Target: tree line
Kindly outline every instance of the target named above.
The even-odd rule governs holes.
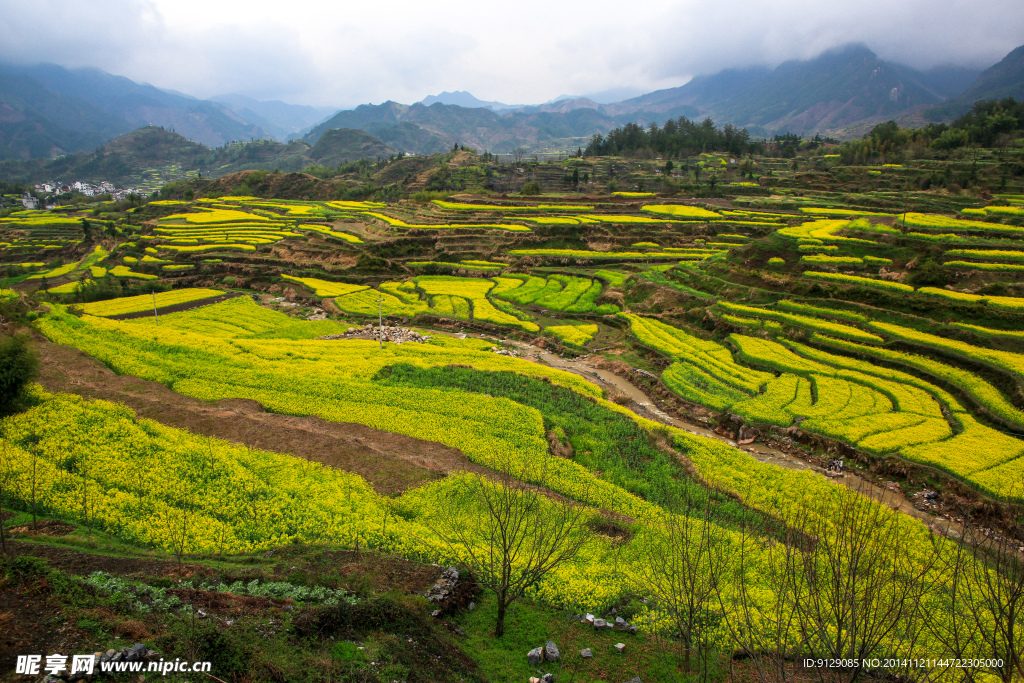
[[[822,499],[807,498],[784,519],[744,519],[732,540],[722,535],[721,528],[730,524],[709,492],[683,498],[668,507],[672,512],[645,529],[643,545],[622,546],[620,553],[637,553],[635,587],[662,618],[652,634],[670,670],[672,658],[693,683],[721,680],[729,661],[741,656],[757,680],[783,683],[789,679],[852,683],[860,679],[918,677],[924,671],[914,658],[936,659],[924,679],[942,669],[965,681],[988,679],[1009,683],[1024,675],[1024,633],[1019,622],[1024,611],[1024,557],[1015,538],[990,536],[966,515],[959,541],[946,541],[933,533],[924,539],[893,510],[858,491],[837,487]],[[503,636],[507,609],[560,566],[571,564],[587,543],[591,532],[584,506],[519,483],[526,473],[506,463],[495,480],[467,477],[464,503],[474,504],[481,528],[471,528],[454,506],[430,525],[443,544],[462,557],[481,585],[495,592],[498,602],[495,637]],[[834,662],[831,668],[804,667],[807,660]]]
[[[891,121],[879,124],[861,139],[844,143],[839,150],[843,165],[871,163],[878,160],[900,161],[907,151],[912,148],[947,152],[971,146],[1003,148],[1011,144],[1015,135],[1024,130],[1024,102],[1017,102],[1013,97],[1000,100],[979,101],[966,113],[950,124],[933,123],[918,129],[906,129]]]
[[[705,152],[726,152],[737,157],[764,147],[761,142],[751,142],[749,132],[727,123],[719,129],[709,117],[699,123],[689,120],[685,116],[674,120],[670,119],[662,127],[653,122],[646,128],[636,123],[628,123],[609,132],[604,136],[595,133],[583,153],[587,156],[628,156],[642,150],[650,150],[668,158]]]

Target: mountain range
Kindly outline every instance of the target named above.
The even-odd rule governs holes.
[[[161,126],[208,147],[220,147],[230,142],[257,139],[282,139],[322,120],[336,110],[286,104],[282,102],[262,102],[236,94],[205,100],[139,83],[95,69],[68,69],[52,64],[27,66],[0,65],[0,158],[23,158],[52,157],[79,151],[88,151],[128,131],[151,125]]]
[[[807,60],[786,62],[774,68],[751,67],[698,76],[684,85],[609,102],[612,91],[588,97],[563,97],[540,105],[513,105],[481,100],[464,91],[444,92],[411,105],[390,101],[343,111],[257,100],[235,93],[203,100],[93,69],[67,69],[53,64],[0,66],[0,159],[50,158],[92,150],[128,132],[148,125],[167,129],[207,148],[220,148],[233,141],[273,140],[293,158],[316,164],[339,158],[369,158],[396,152],[427,154],[449,150],[456,144],[501,153],[524,147],[531,151],[563,151],[586,145],[588,139],[631,121],[645,125],[683,116],[743,127],[756,137],[787,133],[849,136],[884,120],[943,121],[957,117],[978,100],[1011,96],[1024,100],[1024,45],[987,70],[951,66],[922,71],[883,60],[866,47],[852,44]],[[351,131],[327,138],[332,151],[313,152],[329,131]]]

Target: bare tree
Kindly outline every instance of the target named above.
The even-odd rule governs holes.
[[[37,530],[36,500],[37,482],[38,449],[40,440],[37,434],[33,434],[28,437],[28,441],[27,445],[31,453],[31,465],[32,469],[31,474],[31,508],[33,521],[32,526],[33,530]]]
[[[798,622],[794,596],[795,584],[789,570],[793,554],[798,553],[804,539],[790,526],[777,533],[766,519],[761,519],[757,523],[743,525],[732,553],[736,561],[733,591],[723,591],[720,584],[715,588],[729,634],[735,647],[745,655],[753,666],[759,681],[782,683],[786,682],[794,647],[791,641]]]
[[[927,627],[937,642],[945,648],[945,655],[955,659],[970,659],[970,655],[980,649],[974,611],[965,604],[969,599],[971,592],[969,587],[965,585],[970,579],[968,565],[974,561],[969,544],[965,541],[952,544],[943,556],[940,566],[940,580],[935,583],[939,588],[938,596],[943,614],[946,618],[927,620]],[[977,676],[973,667],[966,667],[960,670],[965,681],[973,682]]]
[[[516,165],[523,163],[526,155],[526,148],[522,146],[517,147],[512,150],[513,163]]]
[[[3,511],[3,505],[13,484],[15,476],[12,457],[9,449],[7,440],[3,440],[3,449],[0,453],[0,548],[5,555],[7,552],[5,526],[5,519]]]
[[[638,563],[638,572],[644,589],[652,599],[654,608],[670,617],[682,651],[684,666],[687,672],[693,671],[692,657],[696,652],[700,666],[700,679],[705,680],[708,673],[708,658],[711,647],[709,636],[720,616],[719,604],[716,598],[725,563],[725,545],[709,494],[696,499],[689,498],[672,514],[668,514],[650,529],[650,540],[644,547],[647,557]]]
[[[958,554],[953,587],[954,605],[965,625],[973,633],[982,659],[1001,660],[1002,664],[990,668],[1006,683],[1024,676],[1024,553],[1020,549],[1023,543],[1005,534],[994,540],[977,526],[965,523],[965,551]]]
[[[837,487],[832,492],[808,503],[794,525],[809,540],[799,553],[789,553],[789,571],[795,581],[794,604],[803,646],[812,657],[855,661],[856,665],[843,672],[851,683],[860,676],[864,659],[911,650],[921,629],[917,627],[922,599],[929,585],[926,580],[935,564],[937,553],[921,558],[918,540],[897,513],[857,492]],[[820,675],[830,675],[822,669],[818,669]]]
[[[497,598],[496,638],[504,635],[506,614],[510,606],[557,567],[573,560],[589,537],[586,526],[589,513],[586,507],[561,498],[549,497],[536,487],[524,485],[525,472],[507,465],[502,467],[497,481],[474,475],[465,475],[462,480],[464,489],[457,504],[446,506],[428,525],[444,544],[465,558],[480,584],[492,590]]]
[[[168,505],[166,514],[164,518],[164,525],[171,543],[172,549],[178,563],[179,575],[182,569],[183,557],[187,548],[190,535],[189,530],[191,519],[190,511],[187,503],[180,508]]]

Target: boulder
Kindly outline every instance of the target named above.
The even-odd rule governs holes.
[[[541,683],[555,683],[556,679],[555,675],[550,673],[545,673],[541,678]]]
[[[595,615],[588,613],[583,617],[583,623],[592,625],[595,620]]]
[[[448,567],[442,571],[436,582],[426,592],[425,597],[436,606],[438,615],[450,614],[467,606],[476,596],[478,589],[475,581],[471,575],[461,576],[458,570],[453,567]]]
[[[141,661],[148,651],[146,646],[142,643],[138,643],[128,650],[124,658],[125,661],[134,662]]]
[[[629,627],[629,623],[621,617],[617,616],[614,621],[614,629],[620,631],[626,631]]]
[[[544,660],[551,662],[558,662],[560,658],[560,653],[556,644],[552,641],[548,640],[544,647]]]
[[[615,650],[620,653],[624,653],[626,646],[625,644],[620,642],[621,643],[616,643],[614,646]]]
[[[593,653],[590,648],[586,648],[580,651],[580,656],[585,659],[593,658]]]
[[[596,630],[604,628],[606,625],[606,620],[599,618],[594,618],[593,624]]]
[[[543,660],[543,647],[538,647],[531,650],[527,653],[527,657],[529,665],[535,667],[540,665]]]

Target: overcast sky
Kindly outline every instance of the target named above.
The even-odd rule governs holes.
[[[753,64],[775,65],[788,59],[813,57],[827,48],[862,41],[882,57],[921,68],[947,64],[989,66],[1024,41],[1024,4],[1019,0],[637,0],[630,1],[464,0],[367,2],[302,0],[0,0],[0,61],[51,62],[70,67],[89,66],[201,97],[232,93],[304,104],[344,107],[393,100],[410,103],[445,90],[468,90],[481,99],[517,103],[541,103],[562,94],[584,94],[620,87],[647,91],[684,84],[693,75]]]

